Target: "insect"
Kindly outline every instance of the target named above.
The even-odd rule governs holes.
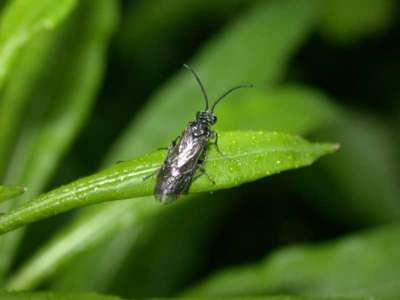
[[[154,191],[155,198],[162,203],[170,202],[176,199],[182,194],[187,193],[190,186],[191,182],[201,175],[206,175],[209,180],[215,184],[215,182],[209,177],[204,168],[204,164],[206,159],[209,141],[212,140],[218,152],[221,153],[218,146],[218,134],[210,128],[216,123],[217,118],[214,114],[214,110],[217,104],[226,96],[235,90],[246,87],[253,87],[249,84],[236,86],[227,91],[215,101],[211,107],[209,105],[208,97],[204,87],[197,73],[185,63],[184,67],[192,73],[202,92],[205,102],[205,107],[203,111],[197,112],[195,120],[190,122],[181,134],[170,145],[165,159],[161,167],[157,172],[156,183]],[[196,174],[197,170],[201,173]]]

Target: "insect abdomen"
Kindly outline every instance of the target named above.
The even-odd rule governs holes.
[[[158,176],[154,194],[156,199],[161,202],[164,203],[172,201],[178,198],[180,194],[186,193],[190,185],[193,175],[191,174],[181,174],[174,176],[170,174],[166,174],[160,170],[159,176]]]

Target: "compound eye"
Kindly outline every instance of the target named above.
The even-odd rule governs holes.
[[[212,119],[213,123],[214,125],[217,121],[217,117],[215,116],[213,116],[213,121]]]

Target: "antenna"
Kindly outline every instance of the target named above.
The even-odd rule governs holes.
[[[221,100],[232,92],[238,89],[245,88],[252,88],[253,86],[253,84],[243,84],[245,85],[241,85],[234,87],[227,91],[215,101],[213,105],[212,104],[211,112],[213,112],[215,107]]]
[[[199,77],[195,71],[189,66],[186,64],[182,65],[191,72],[194,76],[201,89],[202,92],[205,100],[205,110],[208,110],[209,106],[209,103],[207,94],[203,85]]]

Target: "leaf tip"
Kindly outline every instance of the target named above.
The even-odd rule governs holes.
[[[332,152],[336,152],[337,151],[341,148],[341,144],[337,143],[333,144],[331,144],[331,146]]]
[[[341,145],[337,143],[327,143],[322,145],[324,145],[324,150],[326,154],[330,153],[329,154],[333,153],[337,151],[341,148]]]

